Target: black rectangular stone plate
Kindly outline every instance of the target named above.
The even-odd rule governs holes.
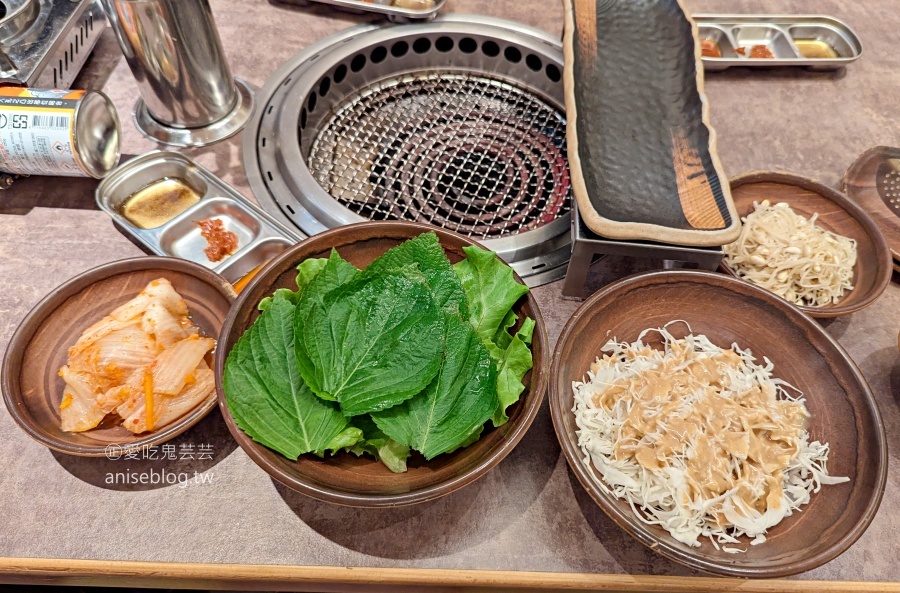
[[[574,194],[587,227],[599,235],[612,239],[643,240],[695,246],[720,246],[738,239],[740,223],[733,204],[727,181],[715,152],[716,134],[708,122],[708,107],[703,91],[703,68],[696,26],[678,0],[564,0],[566,13],[565,48],[565,75],[568,147]]]

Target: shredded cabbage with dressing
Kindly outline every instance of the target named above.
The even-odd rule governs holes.
[[[754,203],[755,210],[743,219],[742,231],[738,240],[723,247],[726,263],[741,277],[795,304],[809,306],[823,306],[839,302],[845,292],[853,289],[854,266],[857,258],[857,246],[856,241],[816,226],[817,214],[808,219],[796,213],[784,202],[772,205],[765,199],[762,203]]]
[[[679,542],[698,547],[702,536],[727,552],[741,552],[739,536],[750,536],[754,545],[764,542],[766,531],[804,504],[824,485],[850,481],[827,475],[828,444],[810,440],[806,427],[809,414],[801,394],[794,387],[772,376],[774,365],[767,359],[759,366],[750,351],[733,344],[729,350],[718,347],[703,335],[690,335],[677,340],[668,330],[667,326],[643,331],[635,343],[609,341],[601,348],[605,354],[591,365],[587,381],[573,383],[577,436],[590,476],[605,492],[627,501],[641,521],[665,528]],[[649,332],[658,332],[665,342],[661,351],[642,342]]]

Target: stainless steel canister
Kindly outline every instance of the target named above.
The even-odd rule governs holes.
[[[79,90],[31,89],[16,87],[0,87],[0,170],[11,174],[103,177],[119,163],[121,129],[115,108],[107,97],[99,92]]]
[[[142,99],[135,109],[136,124],[146,133],[161,141],[181,145],[197,145],[226,137],[221,133],[201,138],[186,138],[177,131],[207,128],[233,116],[242,103],[242,89],[237,88],[227,63],[208,0],[101,0],[128,63],[138,83]]]

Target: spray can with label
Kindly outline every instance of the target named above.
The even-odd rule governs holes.
[[[109,99],[101,92],[78,90],[32,89],[6,86],[0,88],[0,172],[23,175],[82,176],[101,178],[115,168],[119,162],[121,129],[116,111]]]

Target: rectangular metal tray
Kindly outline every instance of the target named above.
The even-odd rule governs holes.
[[[816,70],[837,70],[859,59],[863,52],[861,41],[855,32],[845,23],[835,18],[824,15],[730,15],[698,14],[692,16],[698,27],[700,40],[711,39],[719,44],[723,58],[702,57],[705,71],[721,71],[733,66],[767,67],[798,66]],[[796,39],[807,39],[823,41],[832,47],[838,54],[839,58],[807,58],[802,55],[795,44]],[[752,45],[765,45],[775,54],[776,58],[749,58],[733,52],[742,46],[749,49]]]
[[[361,0],[275,0],[279,3],[301,6],[309,6],[313,2],[335,6],[339,9],[360,14],[368,11],[385,15],[394,22],[402,22],[418,20],[432,20],[442,9],[446,0],[435,0],[435,7],[419,10],[396,7],[389,4],[379,4],[375,2],[365,2]]]
[[[289,229],[206,169],[180,153],[163,151],[152,151],[125,162],[105,178],[96,189],[95,195],[98,206],[111,216],[119,229],[155,254],[183,258],[210,268],[233,283],[254,269],[306,237],[298,231]],[[143,229],[136,226],[120,213],[124,202],[137,191],[166,177],[182,179],[201,196],[200,201],[161,226],[153,229]],[[221,262],[210,262],[203,251],[207,244],[194,221],[208,218],[221,220],[225,228],[238,236],[238,251]]]

